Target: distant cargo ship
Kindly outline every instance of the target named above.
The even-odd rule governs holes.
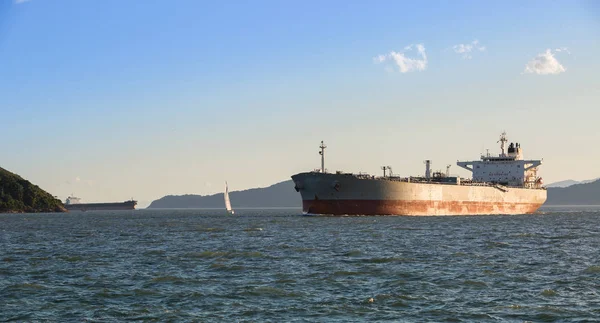
[[[82,211],[105,210],[133,210],[137,204],[137,201],[133,200],[126,201],[122,202],[106,203],[80,203],[81,199],[73,196],[69,196],[66,200],[65,207],[68,211]]]
[[[481,155],[481,160],[457,162],[458,166],[472,172],[472,180],[449,175],[449,164],[445,174],[440,171],[431,173],[429,160],[425,161],[426,167],[425,176],[409,177],[399,177],[392,175],[390,166],[382,166],[383,176],[339,172],[329,173],[325,170],[324,155],[325,145],[321,142],[320,150],[321,158],[321,169],[310,172],[299,173],[292,176],[296,190],[301,194],[304,213],[311,214],[336,215],[464,215],[491,214],[523,214],[534,213],[545,201],[548,195],[541,178],[537,176],[537,170],[542,160],[525,160],[519,143],[511,143],[506,150],[506,133],[500,136],[501,152],[497,157],[489,154]]]

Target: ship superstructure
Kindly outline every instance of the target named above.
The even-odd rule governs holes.
[[[498,156],[492,156],[488,153],[478,161],[458,161],[457,165],[472,172],[472,179],[467,179],[449,175],[449,164],[444,172],[431,172],[431,160],[425,160],[425,176],[398,177],[393,175],[391,166],[382,166],[383,176],[347,173],[343,172],[328,173],[325,167],[324,151],[326,147],[322,141],[320,146],[321,168],[310,172],[300,173],[292,176],[296,189],[302,196],[304,212],[310,214],[351,215],[456,215],[479,214],[518,214],[535,212],[546,200],[546,191],[542,186],[542,179],[537,176],[537,170],[542,160],[525,160],[519,143],[511,143],[506,151],[506,133],[500,136],[501,152]]]
[[[506,133],[502,133],[499,141],[501,144],[501,153],[497,156],[491,156],[489,153],[481,156],[481,160],[477,161],[457,162],[457,165],[472,172],[472,181],[494,183],[516,187],[538,188],[542,185],[541,179],[537,175],[538,166],[542,164],[542,160],[524,160],[522,150],[519,143],[510,143],[507,152],[505,148],[507,140]]]
[[[65,205],[80,204],[80,201],[81,199],[77,197],[75,197],[71,195],[66,200]]]

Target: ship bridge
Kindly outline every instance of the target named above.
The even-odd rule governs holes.
[[[508,150],[505,149],[507,140],[506,133],[502,133],[499,141],[500,143],[501,152],[498,156],[482,155],[480,161],[457,161],[458,166],[472,172],[473,181],[499,183],[513,186],[538,187],[542,185],[541,178],[537,178],[537,168],[542,164],[542,160],[525,160],[519,143],[510,143]]]

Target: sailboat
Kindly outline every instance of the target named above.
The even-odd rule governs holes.
[[[229,196],[227,181],[226,183],[225,189],[224,196],[225,207],[228,213],[233,214],[234,214],[234,211],[232,209]]]

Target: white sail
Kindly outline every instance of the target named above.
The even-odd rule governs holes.
[[[226,181],[226,183],[224,195],[225,206],[227,211],[228,212],[233,214],[234,212],[232,209],[231,205],[228,190],[228,186]]]

